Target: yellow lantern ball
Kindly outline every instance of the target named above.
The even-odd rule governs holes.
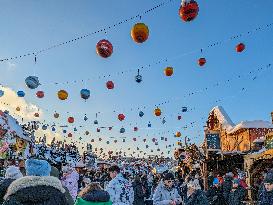
[[[176,137],[181,137],[181,132],[176,132],[176,136],[175,134]]]
[[[156,108],[154,111],[154,113],[156,116],[160,116],[161,114],[161,109],[160,108]]]
[[[142,43],[146,41],[148,39],[149,35],[149,30],[148,26],[147,26],[143,23],[139,23],[135,24],[131,30],[131,36],[133,40],[137,43]]]
[[[63,90],[59,90],[61,91],[58,91],[58,98],[61,100],[66,100],[68,98],[68,94],[67,91]]]
[[[20,107],[16,107],[16,111],[20,112],[18,111],[20,111]]]

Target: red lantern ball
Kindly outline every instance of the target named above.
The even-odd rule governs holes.
[[[174,71],[173,72],[173,68],[171,67],[166,67],[164,70],[164,74],[169,77],[170,76],[172,76]]]
[[[109,89],[113,89],[114,87],[114,83],[112,81],[108,81],[106,84],[106,87]]]
[[[181,120],[182,118],[182,116],[178,116],[178,120]]]
[[[69,137],[71,138],[73,136],[72,133],[69,133],[68,136]]]
[[[136,141],[138,139],[134,138],[133,137],[133,141]]]
[[[134,130],[135,132],[138,131],[138,127],[134,127]]]
[[[119,120],[122,121],[125,119],[125,115],[123,114],[119,114],[118,117]]]
[[[200,58],[198,61],[199,66],[204,66],[206,63],[206,59],[204,58]]]
[[[188,22],[194,20],[197,16],[199,11],[199,7],[197,2],[194,0],[189,0],[191,1],[187,2],[186,1],[182,3],[180,8],[179,10],[179,14],[182,20],[186,22]]]
[[[104,40],[100,40],[97,44],[96,46],[96,50],[97,54],[104,58],[106,58],[110,57],[113,52],[113,47],[111,43],[107,40],[103,39]]]
[[[43,98],[44,96],[44,92],[42,91],[37,91],[36,96],[39,98]]]
[[[74,123],[74,118],[73,117],[69,117],[68,120],[69,123]]]
[[[236,51],[238,52],[240,52],[244,51],[245,47],[246,46],[242,43],[238,44],[236,47]]]

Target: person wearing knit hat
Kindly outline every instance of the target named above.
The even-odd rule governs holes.
[[[229,204],[236,205],[241,205],[245,204],[242,202],[245,200],[247,192],[240,184],[240,180],[236,178],[234,179],[233,180],[232,190],[230,191],[229,198],[228,200]]]
[[[260,204],[263,205],[273,204],[273,172],[271,171],[269,171],[266,175],[266,176],[263,183],[264,187],[263,191],[260,193],[259,198]]]
[[[213,182],[213,186],[209,188],[209,189],[206,194],[208,201],[210,205],[225,205],[227,204],[223,196],[223,192],[218,178],[214,178]]]
[[[174,186],[174,175],[171,173],[166,173],[163,177],[163,179],[159,184],[155,191],[154,195],[153,196],[153,202],[155,205],[160,204],[167,204],[174,205],[182,203],[182,199],[177,190]]]
[[[6,193],[7,190],[11,183],[17,179],[22,178],[20,177],[24,177],[23,176],[18,167],[14,166],[11,166],[7,168],[5,175],[5,179],[0,182],[0,204],[4,203],[3,202],[3,198]]]
[[[44,160],[32,159],[28,159],[25,164],[26,172],[27,176],[50,176],[51,168],[50,164],[46,161]]]

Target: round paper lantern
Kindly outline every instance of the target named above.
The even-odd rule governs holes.
[[[88,119],[86,115],[85,114],[84,121],[87,121]]]
[[[54,118],[59,118],[59,113],[54,113]]]
[[[106,144],[110,144],[109,140],[108,142],[107,140]]]
[[[35,113],[34,116],[38,118],[39,117],[39,113]]]
[[[43,125],[42,128],[43,130],[47,130],[47,125]]]
[[[89,135],[89,131],[85,131],[85,135]]]
[[[156,142],[156,138],[154,138],[153,137],[152,142]]]
[[[63,130],[64,135],[66,133],[68,132],[65,130]]]
[[[166,67],[164,71],[164,74],[169,77],[170,76],[174,75],[173,74],[173,68],[171,67]]]
[[[114,83],[112,81],[108,81],[106,84],[106,87],[109,89],[113,89],[114,87]]]
[[[97,125],[98,123],[98,121],[96,120],[94,120],[94,124]]]
[[[73,117],[69,117],[68,120],[69,123],[74,123],[74,118]]]
[[[181,132],[176,132],[175,136],[177,137],[181,137]]]
[[[38,91],[37,93],[36,91],[36,96],[39,98],[43,98],[44,96],[44,92],[42,91]]]
[[[118,117],[119,120],[122,121],[125,119],[125,115],[123,114],[119,114]]]
[[[74,132],[78,131],[77,130],[77,128],[74,128]]]
[[[137,43],[142,43],[146,41],[148,39],[149,35],[149,28],[143,23],[139,23],[135,24],[131,30],[131,36],[133,40]]]
[[[143,142],[146,142],[146,139],[143,139]]]
[[[150,122],[149,121],[148,126],[150,128],[152,126]]]
[[[182,20],[186,22],[189,22],[193,20],[197,17],[199,11],[199,7],[197,2],[194,0],[183,0],[179,10],[179,14]]]
[[[102,138],[99,138],[99,141],[102,141]]]
[[[97,132],[100,132],[100,130],[101,129],[97,128]]]
[[[17,94],[18,97],[24,97],[25,96],[25,92],[23,91],[18,91]]]
[[[135,132],[138,131],[138,127],[134,127],[134,130]]]
[[[133,141],[137,141],[137,139],[135,138],[133,138]]]
[[[68,136],[70,138],[73,136],[72,133],[69,133]]]
[[[120,133],[125,133],[125,128],[121,128],[120,131]]]
[[[55,132],[56,130],[56,128],[54,127],[52,127],[52,131]]]
[[[91,142],[94,142],[96,140],[92,139],[91,138]]]
[[[135,81],[138,83],[142,82],[142,77],[139,73],[139,69],[138,68],[138,73],[135,77]]]
[[[182,118],[182,116],[178,116],[178,120],[181,120]]]
[[[1,98],[4,94],[4,91],[2,90],[0,90],[0,96]]]
[[[61,91],[58,91],[58,98],[61,100],[66,100],[68,98],[68,94],[67,91],[63,90],[59,90]]]
[[[16,107],[16,111],[20,112],[19,111],[21,110],[20,107]]]
[[[86,89],[82,89],[80,93],[81,94],[81,98],[84,98],[82,99],[87,100],[90,96],[90,90]]]
[[[154,111],[154,113],[156,116],[160,116],[161,114],[161,109],[160,108],[156,108]]]
[[[109,127],[108,130],[112,130],[112,127]]]
[[[206,63],[206,59],[204,58],[200,58],[198,61],[199,66],[204,66]]]
[[[28,88],[32,89],[36,89],[40,84],[38,78],[39,77],[34,76],[30,76],[26,78],[25,81],[26,84]]]
[[[239,43],[236,47],[236,51],[239,52],[240,52],[244,51],[245,47],[246,46],[242,43]]]
[[[117,140],[114,140],[114,143],[117,143]]]
[[[144,112],[142,111],[139,112],[139,117],[143,117],[144,116]]]
[[[112,45],[108,40],[104,39],[102,40],[101,40],[97,43],[96,48],[97,54],[104,58],[106,58],[110,57],[113,52],[113,47]]]

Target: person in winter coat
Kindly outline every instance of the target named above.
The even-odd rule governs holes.
[[[3,205],[61,205],[68,205],[67,201],[65,197],[65,192],[59,179],[50,176],[51,167],[46,160],[42,160],[30,159],[26,161],[26,172],[27,176],[18,179],[11,183],[6,194],[4,198],[5,200]]]
[[[130,182],[124,178],[120,172],[120,168],[116,165],[114,165],[110,167],[108,171],[109,171],[110,176],[112,179],[107,186],[106,190],[110,195],[110,200],[112,201],[113,205],[132,205],[134,200],[134,193],[133,188]]]
[[[245,204],[242,202],[245,200],[246,194],[246,190],[239,184],[239,182],[240,184],[239,179],[234,179],[233,182],[233,186],[231,192],[230,191],[228,203],[230,205],[241,205]]]
[[[233,177],[233,173],[229,172],[231,173],[227,173],[224,180],[222,187],[223,187],[223,195],[226,201],[230,200],[229,199],[229,195],[231,190],[232,190],[232,186],[233,182],[232,184]]]
[[[134,200],[133,205],[144,205],[144,197],[146,193],[144,192],[144,188],[141,181],[139,176],[136,176],[134,181],[132,185],[134,190]]]
[[[171,173],[167,173],[157,187],[153,196],[153,204],[156,205],[177,205],[181,203],[182,203],[182,201],[181,197],[178,192],[178,191],[174,186],[174,175]]]
[[[213,172],[210,172],[208,178],[208,186],[209,188],[213,186],[214,176],[213,177]]]
[[[88,185],[79,193],[79,198],[77,198],[75,205],[112,205],[112,202],[110,201],[110,197],[109,193],[103,190],[99,183],[92,183]]]
[[[198,180],[193,180],[195,181],[190,181],[187,186],[188,189],[187,193],[187,197],[184,202],[185,204],[186,205],[207,205],[209,204],[207,198],[205,194],[201,189],[201,187]]]
[[[67,187],[68,190],[74,201],[76,200],[78,191],[78,185],[79,175],[74,168],[68,166],[64,166],[66,167],[63,167],[63,176],[61,180],[63,186]]]
[[[218,178],[214,178],[213,182],[213,186],[208,190],[206,194],[208,201],[210,205],[226,205],[225,198],[224,200],[222,189],[220,185],[219,179]]]
[[[8,188],[12,182],[19,178],[23,177],[23,176],[18,167],[13,166],[9,166],[11,167],[8,167],[5,174],[5,178],[0,182],[0,203],[1,205],[4,201],[4,197],[6,193]]]
[[[266,176],[264,182],[264,190],[262,191],[261,192],[259,196],[259,205],[272,205],[273,203],[273,172],[269,172]]]

